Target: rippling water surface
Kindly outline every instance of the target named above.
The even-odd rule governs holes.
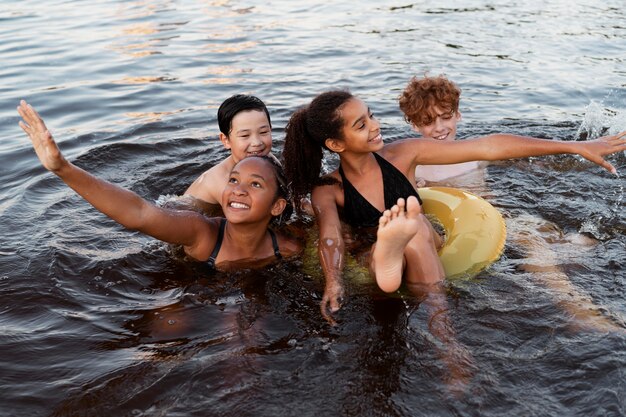
[[[503,258],[473,280],[447,283],[448,323],[465,354],[451,360],[441,342],[432,336],[424,306],[410,298],[383,298],[353,288],[334,328],[323,322],[318,307],[323,288],[314,257],[254,272],[216,274],[199,265],[180,261],[160,242],[126,230],[99,214],[40,166],[17,124],[16,104],[24,97],[41,112],[68,158],[97,175],[132,189],[150,200],[183,192],[195,177],[227,155],[217,139],[216,110],[222,100],[235,93],[258,94],[271,109],[276,153],[283,147],[283,129],[290,114],[322,90],[344,86],[365,100],[381,121],[387,142],[413,134],[403,120],[395,100],[411,75],[445,73],[462,87],[460,137],[505,132],[578,141],[626,128],[626,15],[621,1],[468,1],[378,2],[266,1],[35,1],[4,1],[0,13],[0,121],[4,129],[0,146],[0,415],[57,416],[82,415],[148,416],[261,415],[499,416],[626,415],[626,306],[626,221],[624,215],[624,181],[574,156],[526,159],[490,165],[485,181],[469,177],[455,184],[482,195],[502,211],[510,231]],[[622,153],[608,158],[626,176],[626,158]],[[293,227],[307,228],[311,220],[302,220]]]

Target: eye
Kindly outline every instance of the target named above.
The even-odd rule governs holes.
[[[235,177],[231,177],[228,179],[228,183],[231,184],[237,184],[238,182],[238,181]]]
[[[453,116],[453,114],[452,113],[448,113],[443,115],[440,117],[444,120],[450,120]]]
[[[264,131],[266,130],[260,132],[261,135],[267,135],[271,133],[271,131],[270,130]]]
[[[262,184],[261,183],[257,181],[253,181],[251,184],[252,187],[257,188],[262,188]]]

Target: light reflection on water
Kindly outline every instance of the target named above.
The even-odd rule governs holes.
[[[221,275],[173,257],[166,246],[115,225],[89,207],[39,167],[16,124],[18,99],[27,98],[43,115],[69,159],[154,201],[163,195],[180,194],[195,177],[227,155],[217,139],[216,109],[223,99],[237,92],[256,94],[269,105],[274,127],[275,151],[281,150],[284,125],[293,111],[324,89],[346,87],[365,99],[380,120],[387,141],[412,135],[397,109],[396,99],[410,75],[444,72],[462,87],[462,138],[501,131],[558,139],[584,139],[624,129],[624,6],[619,1],[473,2],[461,6],[453,2],[400,3],[389,0],[363,4],[308,1],[152,1],[114,2],[56,1],[43,4],[31,1],[5,3],[0,13],[0,120],[5,128],[0,150],[0,294],[2,415],[476,415],[584,415],[624,414],[624,334],[577,328],[572,308],[583,305],[624,329],[626,226],[623,211],[625,155],[608,158],[623,174],[616,178],[574,156],[535,158],[491,165],[485,181],[465,178],[464,187],[485,197],[502,211],[512,233],[502,259],[474,280],[448,283],[449,318],[458,340],[471,354],[471,361],[459,361],[472,376],[465,392],[457,396],[446,383],[447,371],[436,340],[429,333],[425,308],[411,298],[382,299],[355,287],[334,329],[322,321],[318,307],[323,287],[313,258],[263,271]],[[541,243],[529,249],[526,240]]]

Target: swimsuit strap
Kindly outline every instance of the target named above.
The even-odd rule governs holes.
[[[282,255],[280,254],[279,247],[278,245],[276,236],[274,232],[270,229],[268,229],[271,238],[274,251],[274,254],[278,261],[282,259]]]
[[[219,231],[215,246],[211,254],[211,255],[207,261],[210,267],[214,268],[216,259],[221,248],[222,243],[223,239],[226,222],[226,218],[222,218],[220,221]]]

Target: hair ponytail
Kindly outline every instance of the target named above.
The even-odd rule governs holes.
[[[297,110],[291,117],[285,128],[285,141],[282,155],[284,171],[291,189],[295,207],[297,212],[301,213],[301,206],[300,202],[312,189],[320,174],[323,155],[323,148],[309,134],[306,127],[306,118],[308,109],[305,107]]]
[[[297,212],[301,212],[301,200],[311,192],[314,186],[329,183],[328,181],[320,181],[320,177],[323,155],[323,149],[326,148],[325,141],[329,138],[342,138],[343,121],[339,111],[344,104],[354,96],[347,91],[339,90],[326,92],[319,95],[307,106],[296,110],[291,117],[285,129],[285,142],[282,155],[282,163],[292,191],[292,195]]]

